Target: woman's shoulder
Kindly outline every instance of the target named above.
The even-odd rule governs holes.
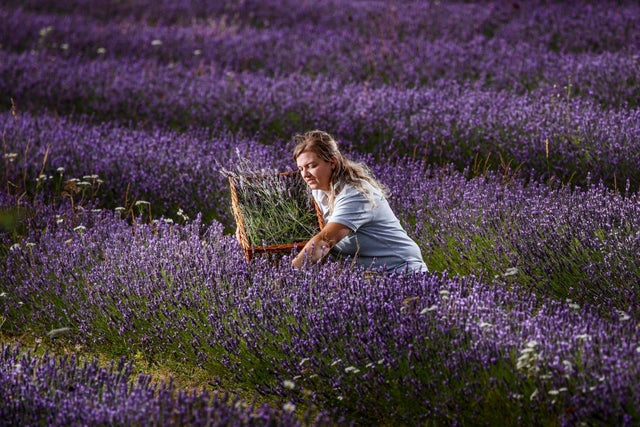
[[[337,191],[336,199],[337,198],[347,198],[356,197],[361,194],[361,192],[354,183],[345,183],[340,186],[338,193]]]
[[[337,197],[340,198],[362,198],[369,199],[368,195],[372,195],[376,199],[381,197],[380,191],[368,182],[366,180],[362,180],[357,183],[345,183],[342,187]]]

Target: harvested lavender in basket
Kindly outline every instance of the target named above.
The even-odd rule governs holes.
[[[285,244],[307,241],[319,231],[319,224],[311,193],[308,187],[297,171],[282,173],[274,171],[262,171],[257,173],[247,160],[243,160],[232,170],[221,168],[221,172],[232,179],[237,197],[237,206],[241,214],[245,232],[251,247]],[[236,217],[236,223],[241,226]]]

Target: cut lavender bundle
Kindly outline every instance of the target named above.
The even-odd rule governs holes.
[[[264,171],[256,172],[256,168],[248,159],[240,158],[233,171],[222,167],[220,172],[228,177],[231,188],[232,207],[238,230],[237,235],[249,260],[254,251],[275,252],[289,252],[296,246],[302,247],[313,236],[319,231],[323,224],[322,216],[313,199],[308,187],[297,171],[279,173],[275,171]]]

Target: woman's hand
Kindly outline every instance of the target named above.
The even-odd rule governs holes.
[[[332,247],[345,237],[351,232],[350,228],[342,224],[333,222],[329,222],[324,226],[320,232],[310,239],[304,247],[292,261],[292,266],[298,268],[302,267],[305,263],[315,263],[319,261],[327,255]]]

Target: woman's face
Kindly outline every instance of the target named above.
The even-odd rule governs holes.
[[[314,190],[318,190],[329,191],[331,178],[335,161],[327,161],[318,156],[316,153],[309,151],[304,151],[298,155],[296,162],[301,175],[310,188]]]

